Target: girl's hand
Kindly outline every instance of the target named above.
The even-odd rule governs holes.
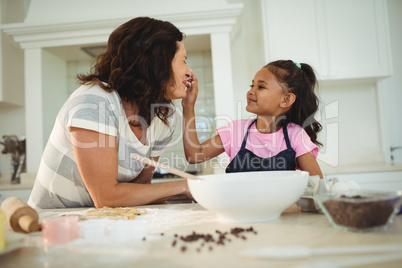
[[[193,72],[191,78],[191,86],[189,87],[187,87],[187,91],[186,98],[185,96],[182,100],[182,104],[183,108],[186,107],[194,107],[197,98],[198,92],[198,80],[196,76],[195,76]]]

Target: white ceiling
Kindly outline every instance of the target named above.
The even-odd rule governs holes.
[[[79,45],[71,46],[54,47],[46,48],[47,51],[55,55],[68,61],[90,60],[93,59],[92,57],[82,50],[83,46]],[[188,52],[193,51],[197,51],[210,50],[210,35],[193,35],[191,36],[186,36],[184,40],[186,49]],[[90,45],[86,45],[83,47],[95,47],[107,44],[92,44]]]

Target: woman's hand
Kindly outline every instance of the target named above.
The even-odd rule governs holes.
[[[188,186],[187,180],[186,182],[186,190],[183,195],[188,199],[195,201],[195,200],[192,195]]]
[[[194,73],[192,71],[191,82],[191,86],[189,87],[187,87],[187,91],[186,98],[185,96],[182,100],[182,104],[183,108],[188,107],[194,107],[197,98],[198,92],[198,80]]]
[[[182,190],[181,193],[180,193],[162,198],[154,201],[152,204],[167,204],[170,199],[177,198],[185,198],[190,200],[195,201],[189,189],[188,185],[187,180],[181,180],[173,182],[180,186]]]
[[[140,174],[138,174],[138,176],[129,181],[130,183],[149,184],[151,183],[155,170],[155,167],[150,166],[146,164]],[[159,157],[150,157],[150,159],[158,163]]]

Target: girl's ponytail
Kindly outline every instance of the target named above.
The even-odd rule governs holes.
[[[282,125],[292,122],[303,127],[309,136],[313,143],[322,146],[322,144],[317,141],[317,134],[322,128],[321,124],[313,118],[318,109],[319,101],[314,91],[317,84],[317,79],[311,66],[305,63],[299,63],[288,60],[279,60],[270,63],[266,66],[275,76],[279,82],[285,85],[284,88],[287,92],[295,94],[296,99],[291,108],[286,114],[284,118],[281,122]]]
[[[310,83],[313,87],[312,89],[314,92],[314,88],[317,84],[317,79],[315,74],[314,71],[310,65],[303,63],[300,64],[301,68],[299,68],[303,71],[308,78],[310,82]]]

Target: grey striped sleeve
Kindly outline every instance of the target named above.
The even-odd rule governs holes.
[[[114,111],[115,108],[108,98],[92,94],[81,94],[69,100],[68,105],[64,106],[61,114],[65,118],[60,118],[66,127],[76,127],[88,129],[103,133],[110,135],[116,136],[118,125],[118,118]]]
[[[46,147],[46,153],[43,154],[42,159],[48,168],[52,170],[55,173],[67,179],[71,180],[75,187],[79,187],[86,188],[86,187],[82,179],[77,165],[74,160],[70,158],[67,154],[64,154],[58,150],[53,146],[51,142],[49,142]]]

